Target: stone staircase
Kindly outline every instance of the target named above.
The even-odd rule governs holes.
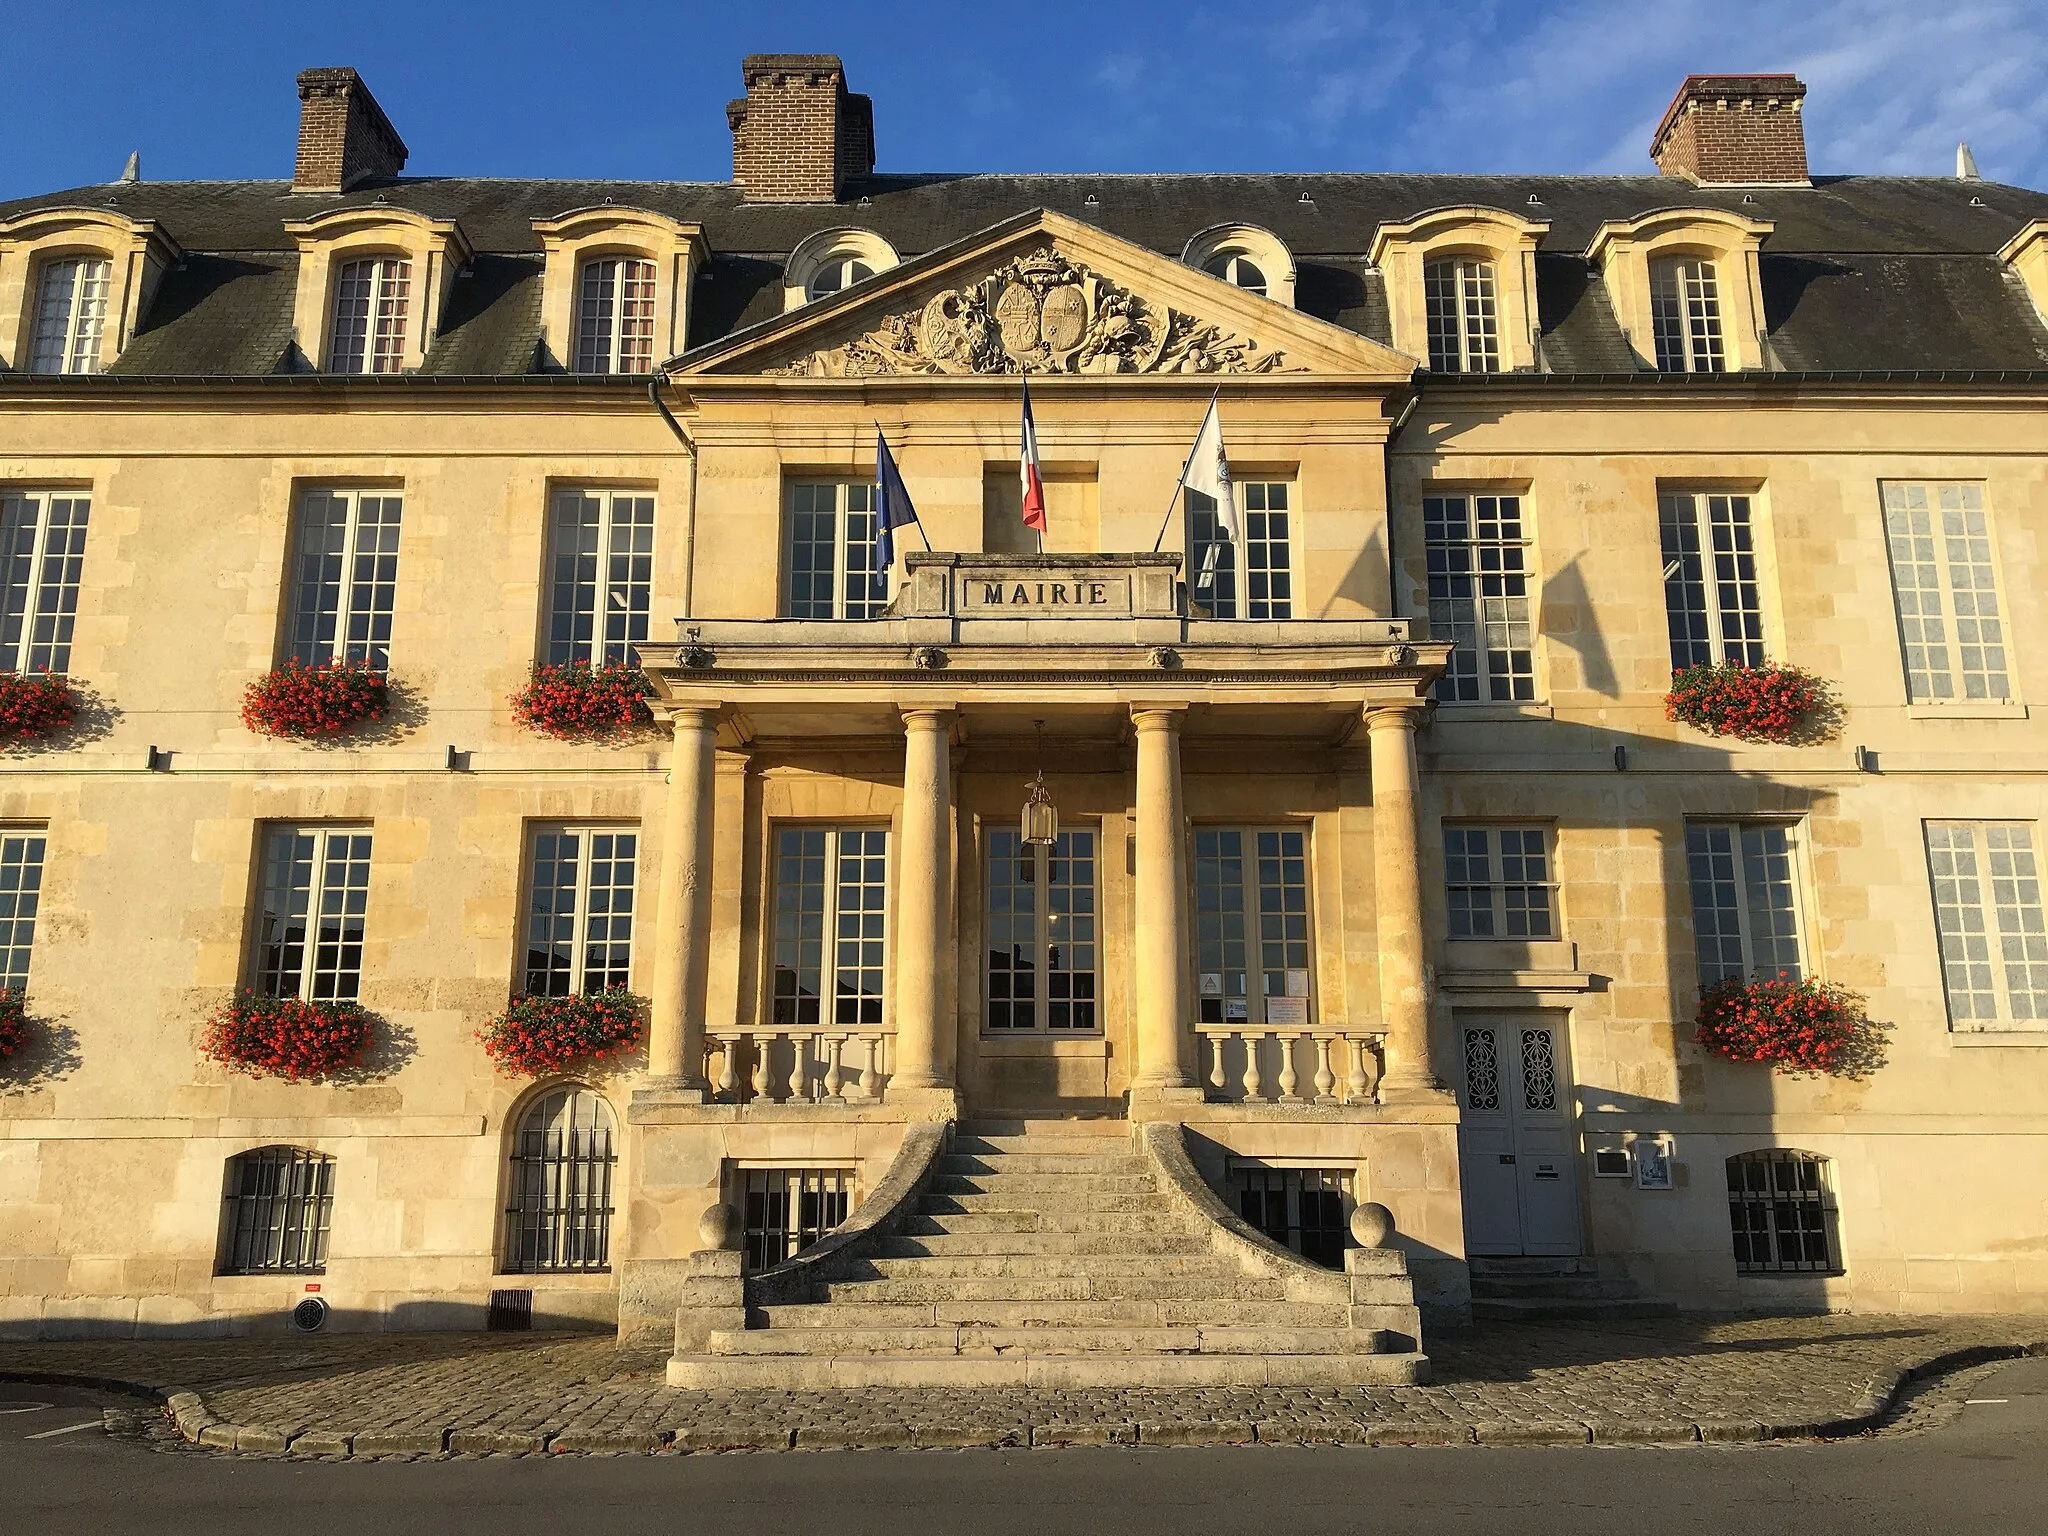
[[[701,1352],[676,1354],[668,1369],[670,1385],[702,1387],[1344,1385],[1410,1383],[1425,1377],[1410,1283],[1397,1250],[1360,1250],[1362,1273],[1342,1276],[1269,1251],[1198,1209],[1208,1192],[1185,1190],[1192,1168],[1164,1177],[1121,1120],[963,1123],[899,1219],[856,1252],[834,1257],[794,1301],[759,1306],[751,1284],[745,1329],[714,1329]]]
[[[1671,1316],[1678,1310],[1673,1302],[1641,1298],[1637,1284],[1623,1276],[1603,1272],[1594,1258],[1514,1257],[1470,1257],[1473,1318],[1499,1320],[1608,1320]]]

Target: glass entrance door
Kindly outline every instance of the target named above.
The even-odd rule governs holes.
[[[987,845],[985,1031],[993,1037],[1026,1034],[1091,1035],[1100,1033],[1097,975],[1097,834],[1091,830],[1061,831],[1051,848],[1024,844],[1017,828],[992,830]]]

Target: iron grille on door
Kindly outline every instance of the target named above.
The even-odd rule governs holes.
[[[779,1264],[845,1221],[850,1211],[854,1178],[851,1170],[829,1168],[775,1168],[741,1170],[744,1264],[747,1273],[755,1273]]]
[[[1239,1211],[1244,1220],[1278,1243],[1327,1268],[1342,1269],[1346,1243],[1347,1215],[1352,1179],[1350,1170],[1339,1168],[1275,1168],[1239,1165],[1232,1170]]]
[[[507,1214],[506,1271],[518,1273],[607,1271],[613,1171],[616,1163],[614,1118],[604,1098],[584,1088],[564,1088],[541,1097],[523,1116],[515,1139],[511,1172],[511,1196]]]
[[[1840,1273],[1841,1267],[1834,1197],[1828,1181],[1828,1159],[1799,1151],[1768,1149],[1744,1153],[1727,1159],[1726,1170],[1734,1255],[1739,1273]]]
[[[335,1158],[294,1147],[276,1146],[246,1152],[229,1160],[225,1192],[224,1249],[219,1271],[224,1274],[324,1273],[333,1201]]]

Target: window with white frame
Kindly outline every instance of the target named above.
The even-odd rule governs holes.
[[[1551,940],[1558,936],[1557,907],[1547,828],[1446,824],[1443,833],[1450,938],[1478,940],[1513,939]]]
[[[1741,823],[1689,823],[1686,829],[1686,848],[1700,984],[1704,988],[1725,980],[1783,974],[1797,981],[1803,974],[1793,828],[1783,824]]]
[[[1186,491],[1188,562],[1194,598],[1215,619],[1285,619],[1292,616],[1290,484],[1283,482],[1250,481],[1234,486],[1242,546],[1223,535],[1214,499],[1202,492]]]
[[[0,671],[65,673],[68,669],[90,507],[90,496],[79,492],[9,489],[0,495],[0,633]]]
[[[2048,944],[2031,822],[1929,821],[1925,833],[1946,994],[1952,1026],[1965,1029],[2040,1028],[2048,1018]]]
[[[1534,631],[1528,569],[1529,551],[1519,494],[1431,495],[1423,501],[1430,626],[1433,637],[1452,641],[1453,651],[1435,690],[1441,702],[1502,702],[1534,699]]]
[[[262,829],[254,988],[261,995],[319,1000],[355,1000],[360,992],[372,833],[363,827],[271,826]]]
[[[874,583],[875,538],[875,485],[858,481],[801,481],[787,486],[786,547],[784,617],[817,619],[866,619],[885,608],[888,598]]]
[[[346,261],[337,267],[327,371],[342,374],[388,374],[403,370],[410,305],[411,261],[396,255]]]
[[[1727,661],[1758,667],[1766,660],[1750,496],[1737,494],[1664,492],[1659,494],[1659,525],[1671,660],[1673,671]]]
[[[43,828],[0,828],[0,990],[17,991],[25,989],[29,978],[46,848],[46,834]]]
[[[1973,483],[1920,484],[1885,482],[1882,488],[1887,538],[1910,700],[1917,704],[1971,700],[2004,701],[2012,694],[1988,517],[1981,486]]]
[[[530,853],[523,992],[530,996],[566,996],[629,986],[637,874],[638,832],[634,827],[545,825],[533,830]]]
[[[403,497],[388,491],[319,488],[301,494],[296,532],[289,634],[291,659],[309,667],[345,660],[386,672],[395,596]]]
[[[1724,347],[1717,270],[1713,261],[1691,258],[1654,261],[1650,268],[1651,317],[1657,366],[1661,372],[1717,373],[1724,370]]]
[[[652,371],[656,304],[656,269],[653,261],[631,256],[604,256],[582,264],[578,289],[574,371],[581,374],[644,374]]]
[[[556,491],[551,500],[547,634],[550,665],[580,662],[596,667],[629,664],[633,659],[633,647],[647,639],[651,589],[654,528],[654,497],[643,492],[567,489]]]
[[[1201,1023],[1288,1025],[1311,1025],[1313,997],[1306,828],[1196,828],[1192,835],[1198,1018]]]
[[[321,1274],[326,1268],[337,1164],[333,1156],[291,1146],[270,1146],[247,1151],[227,1160],[221,1250],[217,1269],[220,1274]]]
[[[986,1016],[990,1032],[1044,1031],[1062,1033],[1098,1032],[1096,965],[1096,832],[1064,829],[1050,848],[1023,843],[1021,832],[1013,827],[992,829],[988,841]]]
[[[536,1098],[521,1116],[513,1140],[506,1221],[505,1270],[515,1273],[603,1272],[608,1269],[609,1234],[614,1214],[613,1185],[616,1166],[616,1120],[606,1099],[582,1085],[569,1084]]]
[[[1225,251],[1210,258],[1203,266],[1204,271],[1233,285],[1263,296],[1268,293],[1268,278],[1264,271],[1247,256],[1241,253]]]
[[[822,262],[806,282],[806,295],[809,300],[814,301],[830,296],[874,275],[874,268],[865,260],[855,255],[835,255]]]
[[[1464,257],[1428,262],[1424,270],[1425,307],[1431,370],[1448,373],[1488,373],[1500,371],[1496,277],[1493,262],[1478,258]]]
[[[84,256],[49,260],[41,266],[38,282],[29,372],[40,374],[91,374],[99,371],[111,279],[111,262],[104,257]]]
[[[790,825],[776,830],[773,850],[772,991],[773,1022],[779,1026],[873,1027],[882,1024],[886,968],[886,830],[879,828]]]

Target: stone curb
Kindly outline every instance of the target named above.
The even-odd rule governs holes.
[[[1188,1447],[1229,1445],[1479,1446],[1631,1445],[1656,1446],[1858,1436],[1880,1426],[1911,1383],[1998,1361],[2048,1355],[2048,1339],[2023,1344],[1969,1346],[1876,1374],[1850,1414],[1827,1420],[1775,1424],[1759,1420],[1643,1421],[1568,1420],[1462,1424],[1450,1421],[1296,1424],[1279,1421],[1102,1421],[1021,1425],[889,1426],[855,1430],[830,1426],[688,1425],[672,1431],[544,1430],[514,1431],[454,1426],[341,1430],[229,1423],[218,1418],[196,1391],[79,1373],[0,1371],[0,1382],[88,1387],[151,1396],[183,1441],[207,1449],[242,1453],[366,1460],[387,1456],[709,1453],[731,1451],[1060,1448],[1094,1446]]]

